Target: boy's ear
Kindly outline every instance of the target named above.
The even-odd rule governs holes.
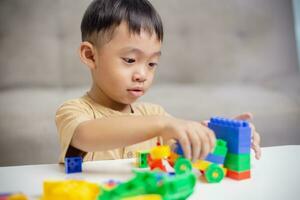
[[[85,41],[81,43],[79,49],[79,54],[81,61],[91,69],[95,69],[96,67],[95,59],[96,53],[94,46],[89,42]]]

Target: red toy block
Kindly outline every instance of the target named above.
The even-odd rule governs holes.
[[[251,171],[249,170],[250,171],[239,172],[233,171],[228,169],[227,172],[226,176],[233,179],[238,180],[242,180],[247,179],[251,177]]]
[[[151,156],[148,156],[148,164],[151,170],[158,169],[159,169],[165,172],[167,171],[164,165],[163,164],[161,159],[155,160],[152,159]]]

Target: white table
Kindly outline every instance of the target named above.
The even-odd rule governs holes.
[[[226,178],[219,184],[209,184],[198,181],[193,194],[188,200],[204,199],[207,200],[213,199],[217,200],[224,199],[236,200],[279,199],[300,199],[300,145],[295,146],[282,146],[262,148],[262,158],[259,162],[252,158],[252,178],[248,180],[237,181]],[[20,191],[34,198],[38,196],[42,193],[43,180],[58,180],[78,178],[98,183],[102,183],[110,179],[114,179],[124,181],[129,179],[133,176],[131,172],[133,165],[133,160],[114,160],[112,161],[105,161],[87,162],[83,164],[83,173],[73,174],[64,174],[64,166],[58,164],[5,167],[0,167],[0,193],[7,192],[15,192]]]

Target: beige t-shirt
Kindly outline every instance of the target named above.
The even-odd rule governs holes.
[[[107,151],[95,152],[83,152],[77,149],[70,145],[75,130],[79,124],[85,121],[95,119],[103,118],[107,118],[112,116],[131,115],[143,116],[150,115],[168,115],[162,107],[158,105],[147,103],[136,103],[132,105],[133,113],[124,113],[110,109],[99,104],[92,100],[88,95],[85,95],[80,98],[66,101],[57,111],[55,119],[59,135],[60,145],[61,151],[60,155],[59,162],[63,163],[65,157],[70,156],[80,156],[84,157],[84,161],[95,160],[117,159],[128,158],[132,158],[137,150],[146,150],[156,145],[157,141],[157,138],[155,138],[133,145],[122,148]]]

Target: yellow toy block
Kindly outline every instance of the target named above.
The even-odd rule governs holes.
[[[87,181],[75,180],[68,180],[64,181],[48,181],[44,182],[44,193],[40,200],[79,200],[77,199],[86,200],[95,200],[100,191],[100,189],[98,185],[93,183],[85,182]]]
[[[10,195],[8,198],[8,200],[27,200],[28,198],[23,194],[12,194],[14,195]]]
[[[197,169],[205,171],[212,163],[208,161],[202,160],[197,160],[197,161],[193,163],[193,167]]]
[[[163,146],[157,146],[151,149],[150,152],[151,157],[153,160],[160,159],[164,159],[170,156],[171,153],[170,146],[165,145]]]
[[[149,194],[145,195],[141,195],[133,197],[122,198],[122,200],[163,200],[161,196],[156,194]]]

